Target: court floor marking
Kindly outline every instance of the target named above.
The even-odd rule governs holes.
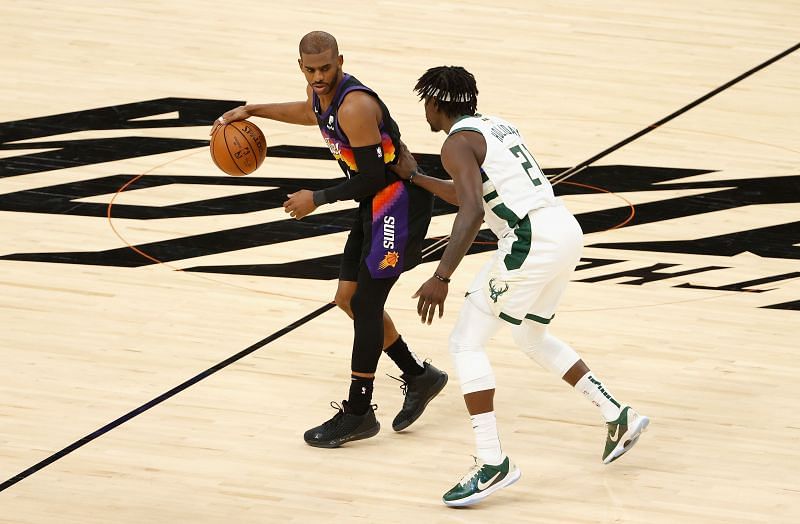
[[[211,367],[164,393],[89,434],[5,481],[0,484],[0,493],[17,483],[142,413],[163,402],[182,391],[288,333],[335,307],[334,303],[327,303],[310,313],[230,357]],[[590,158],[566,170],[552,178],[553,184],[562,182],[578,173],[594,162],[623,147],[702,103],[746,78],[799,49],[800,42],[742,74],[655,123],[647,127]],[[425,255],[429,255],[436,250],[430,250]],[[447,244],[445,240],[441,247]]]

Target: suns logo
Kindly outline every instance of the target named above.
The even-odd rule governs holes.
[[[383,219],[383,247],[386,249],[394,249],[395,245],[395,216],[385,216]]]
[[[395,251],[390,251],[385,254],[383,260],[379,264],[379,269],[383,270],[389,267],[395,268],[399,262],[399,253]]]
[[[341,150],[339,144],[333,141],[328,137],[324,137],[324,140],[331,153],[334,157],[338,159],[341,155]]]

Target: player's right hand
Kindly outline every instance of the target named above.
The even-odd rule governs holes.
[[[448,294],[448,283],[435,277],[431,277],[425,282],[422,285],[411,298],[418,298],[417,312],[421,318],[421,322],[430,325],[434,317],[435,312],[438,306],[439,319],[444,315],[444,304]]]
[[[251,116],[249,112],[247,111],[246,106],[240,106],[226,112],[214,121],[209,135],[213,135],[217,128],[235,121],[244,120]]]
[[[401,140],[400,142],[397,155],[399,161],[395,164],[390,164],[389,168],[399,177],[404,180],[407,180],[411,178],[411,173],[418,168],[417,162],[405,144]]]

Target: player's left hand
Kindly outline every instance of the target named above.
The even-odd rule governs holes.
[[[449,290],[448,284],[434,277],[430,277],[411,298],[419,298],[418,302],[417,311],[421,318],[421,322],[431,325],[437,306],[439,310],[439,318],[443,317],[444,309],[444,304]]]
[[[288,199],[283,204],[284,210],[293,218],[298,220],[303,218],[314,211],[318,207],[314,204],[313,197],[313,192],[309,190],[301,190],[288,195]]]

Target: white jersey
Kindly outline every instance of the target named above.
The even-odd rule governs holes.
[[[511,124],[497,117],[477,115],[463,118],[455,122],[448,135],[463,131],[475,131],[483,134],[486,144],[486,155],[481,167],[485,215],[484,221],[498,238],[502,238],[533,210],[546,207],[557,205],[552,187],[526,146],[519,130]]]

